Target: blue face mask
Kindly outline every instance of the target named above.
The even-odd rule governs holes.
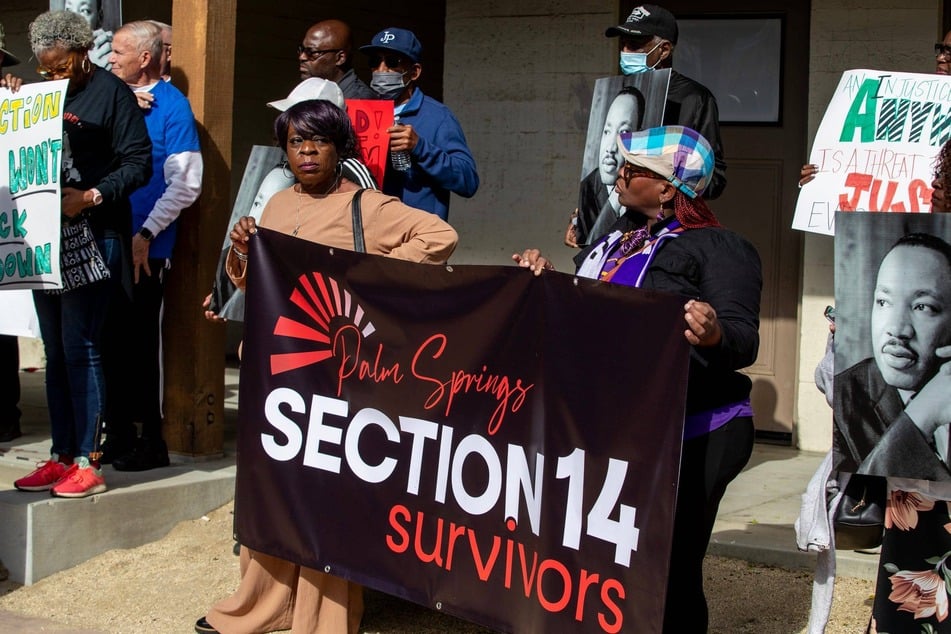
[[[621,72],[625,75],[631,75],[655,69],[656,63],[652,66],[647,66],[647,59],[650,54],[660,46],[661,42],[658,42],[651,50],[645,53],[620,52],[620,66]]]

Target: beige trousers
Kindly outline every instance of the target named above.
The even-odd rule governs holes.
[[[297,634],[357,634],[364,609],[362,587],[342,579],[243,547],[240,553],[241,582],[235,593],[214,605],[206,616],[209,623],[222,634],[254,634],[290,629]]]

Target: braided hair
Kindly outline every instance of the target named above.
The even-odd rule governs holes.
[[[682,226],[687,229],[693,229],[707,227],[717,227],[721,226],[717,218],[700,195],[692,199],[678,189],[673,200],[674,206],[674,215]]]

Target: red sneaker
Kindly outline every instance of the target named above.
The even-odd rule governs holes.
[[[51,490],[51,495],[59,497],[72,498],[80,498],[104,492],[107,488],[100,470],[91,467],[81,468],[77,467],[73,472],[59,481]]]
[[[29,474],[15,481],[14,485],[18,490],[27,491],[43,491],[51,489],[54,485],[67,475],[77,468],[76,464],[68,465],[52,460],[48,460],[37,464],[37,468]]]

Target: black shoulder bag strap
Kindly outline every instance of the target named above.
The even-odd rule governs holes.
[[[364,189],[359,189],[353,196],[351,205],[352,209],[352,220],[354,244],[354,251],[361,253],[366,253],[362,222],[361,199]]]

